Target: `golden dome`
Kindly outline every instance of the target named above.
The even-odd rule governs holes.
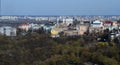
[[[52,29],[51,32],[51,34],[56,35],[58,34],[58,31],[54,29]]]

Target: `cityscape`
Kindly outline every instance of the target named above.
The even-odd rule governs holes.
[[[119,37],[120,27],[120,16],[50,16],[52,17],[48,16],[42,16],[38,17],[32,16],[1,16],[0,19],[1,27],[0,31],[1,29],[1,34],[3,35],[5,34],[7,36],[17,36],[17,30],[20,29],[25,32],[27,33],[30,30],[38,30],[43,28],[43,31],[44,29],[45,33],[47,33],[51,34],[52,37],[60,37],[60,33],[64,33],[61,35],[68,36],[77,36],[84,35],[84,33],[89,32],[89,33],[98,32],[102,32],[107,29],[112,32],[110,34]],[[115,30],[117,31],[112,31]]]
[[[0,65],[120,65],[120,10],[119,3],[120,1],[116,0],[106,1],[102,0],[100,1],[92,0],[94,1],[82,0],[76,1],[78,0],[64,1],[65,0],[58,1],[54,0],[50,1],[46,0],[45,1],[41,0],[35,0],[27,1],[29,0],[23,1],[24,0],[18,1],[14,0],[10,1],[4,0],[0,0]]]

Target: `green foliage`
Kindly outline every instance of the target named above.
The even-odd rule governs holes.
[[[116,45],[117,44],[111,43],[110,42],[108,46],[106,42],[89,42],[88,43],[87,38],[81,37],[73,38],[75,37],[66,37],[54,38],[50,38],[49,35],[45,34],[31,33],[33,34],[28,34],[24,36],[12,37],[14,38],[8,37],[0,36],[0,65],[84,65],[85,63],[89,63],[89,62],[94,64],[105,65],[119,65],[120,63],[119,47],[118,49]],[[89,41],[93,40],[91,39],[89,39]]]
[[[105,42],[99,42],[96,44],[103,47],[106,46],[107,43]]]

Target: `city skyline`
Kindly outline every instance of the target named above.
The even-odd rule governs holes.
[[[1,0],[1,15],[120,15],[119,10],[120,12],[120,7],[118,6],[120,6],[119,2],[120,2],[119,0],[93,0],[92,1],[88,0],[10,0],[12,1],[8,0]]]

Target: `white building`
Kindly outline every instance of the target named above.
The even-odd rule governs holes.
[[[32,24],[22,24],[18,27],[21,29],[27,31],[30,29],[36,30],[41,28],[41,26],[40,25],[31,23]]]
[[[103,22],[102,22],[98,20],[95,21],[90,25],[94,28],[99,28],[103,27]]]
[[[73,19],[71,18],[67,18],[69,19],[63,19],[63,24],[65,24],[70,25],[68,24],[73,24]]]
[[[19,28],[23,30],[28,31],[30,26],[28,25],[30,24],[23,24],[19,25]]]
[[[16,30],[17,32],[16,28],[13,28],[9,26],[2,26],[4,27],[0,27],[0,33],[1,35],[10,36],[16,36]]]

